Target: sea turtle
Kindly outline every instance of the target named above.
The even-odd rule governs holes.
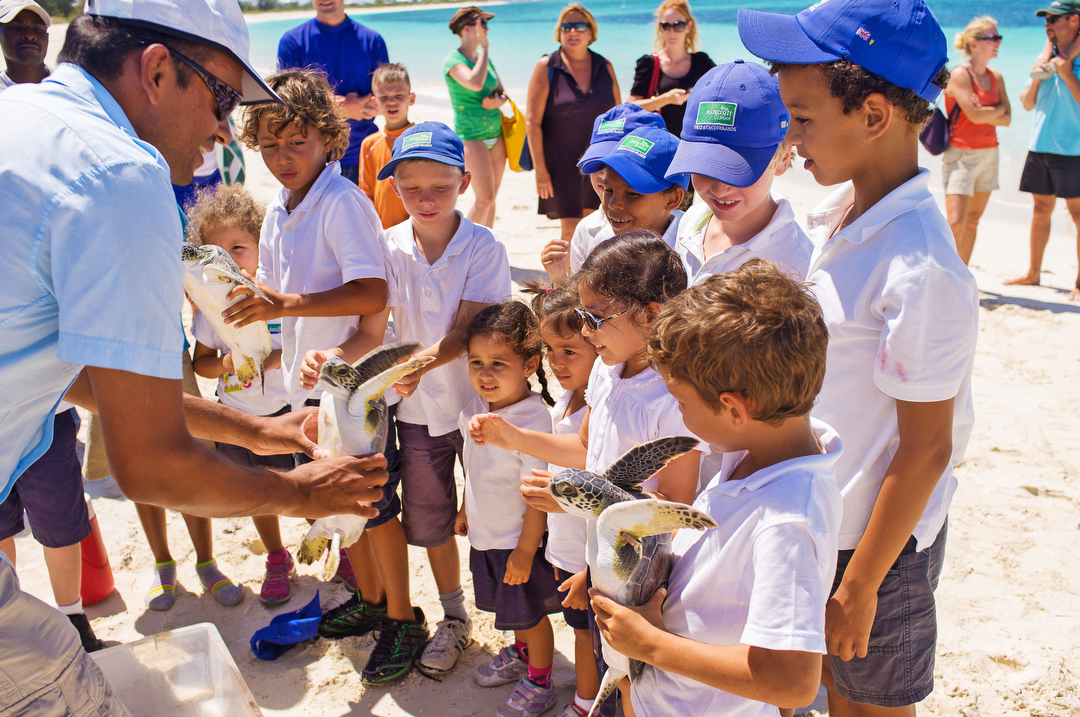
[[[378,452],[384,443],[387,431],[386,404],[383,395],[393,383],[433,361],[434,356],[417,357],[401,363],[403,359],[413,354],[420,344],[403,342],[379,347],[351,365],[336,357],[327,358],[320,372],[319,385],[324,389],[319,408],[319,446],[324,456],[330,457],[367,455]],[[368,519],[353,515],[336,515],[316,520],[304,538],[297,553],[297,559],[304,564],[314,563],[329,546],[324,574],[331,578],[336,572],[339,560],[339,548],[349,546],[359,540]]]
[[[680,528],[703,530],[717,526],[707,514],[680,503],[641,498],[640,487],[643,481],[660,470],[672,459],[693,449],[699,442],[689,437],[670,437],[642,444],[627,452],[601,476],[579,469],[571,469],[558,473],[549,484],[549,491],[567,512],[596,521],[597,551],[589,558],[590,576],[593,586],[624,605],[637,606],[645,604],[659,588],[666,584],[671,568],[671,532]],[[617,687],[622,677],[638,678],[644,665],[638,661],[631,661],[616,651],[602,638],[603,655],[608,666],[592,709],[602,703]]]
[[[265,321],[260,321],[238,328],[233,324],[226,324],[221,314],[225,309],[243,299],[243,296],[230,302],[226,298],[233,288],[242,285],[266,301],[271,301],[254,283],[243,274],[226,250],[217,245],[197,245],[185,242],[182,247],[182,260],[185,266],[183,285],[188,296],[209,322],[217,334],[232,352],[235,375],[243,386],[250,386],[257,375],[262,380],[264,376],[263,363],[272,350],[271,334]]]

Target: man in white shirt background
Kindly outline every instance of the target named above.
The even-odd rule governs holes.
[[[22,83],[39,83],[50,74],[44,62],[48,46],[48,27],[52,24],[49,15],[41,6],[31,0],[1,0],[0,5],[0,45],[7,68],[0,73],[0,92],[15,84]]]

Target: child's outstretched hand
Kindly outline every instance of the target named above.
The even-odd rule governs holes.
[[[570,243],[560,238],[556,238],[547,243],[544,247],[541,254],[541,261],[544,268],[551,277],[553,282],[561,282],[566,278],[569,271],[569,257]]]
[[[242,269],[242,274],[253,282],[262,291],[268,296],[273,303],[268,303],[260,297],[251,293],[250,289],[243,285],[235,286],[225,299],[231,301],[238,297],[246,297],[222,312],[226,324],[234,324],[238,329],[258,321],[265,321],[283,316],[289,296],[272,290]]]
[[[501,416],[497,414],[476,414],[469,422],[468,426],[471,438],[478,445],[492,445],[497,447],[511,449],[515,438],[516,428]]]
[[[455,534],[466,538],[468,534],[468,521],[464,505],[459,510],[455,518],[454,525],[454,530]]]
[[[326,360],[332,356],[341,358],[343,352],[337,348],[322,351],[312,350],[307,352],[301,365],[300,383],[303,389],[309,390],[313,389],[317,386],[321,369]]]
[[[531,476],[523,476],[520,491],[523,498],[530,507],[545,513],[565,513],[563,507],[555,501],[548,488],[552,475],[549,471],[538,470],[534,469]]]
[[[520,547],[514,549],[509,556],[506,569],[503,580],[504,583],[512,586],[526,583],[530,577],[535,553],[527,551]]]
[[[662,614],[662,605],[667,593],[665,588],[658,589],[646,604],[635,608],[624,606],[605,595],[595,588],[590,588],[589,595],[597,625],[602,635],[614,649],[629,658],[649,662],[649,658],[653,651],[655,639],[660,632],[666,632]]]
[[[561,604],[564,607],[583,611],[588,609],[588,595],[586,589],[586,571],[584,570],[573,575],[557,587],[559,592],[567,593]]]

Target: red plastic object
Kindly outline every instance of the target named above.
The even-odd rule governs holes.
[[[96,516],[90,498],[86,496],[92,530],[90,535],[81,542],[82,570],[80,593],[84,606],[94,604],[103,600],[113,592],[115,586],[114,577]]]

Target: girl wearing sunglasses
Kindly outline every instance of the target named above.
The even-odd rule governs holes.
[[[685,111],[685,103],[697,80],[716,65],[705,52],[696,52],[698,37],[696,24],[686,0],[663,0],[657,11],[655,52],[638,58],[629,100],[647,110],[661,113],[669,132],[679,136]]]

